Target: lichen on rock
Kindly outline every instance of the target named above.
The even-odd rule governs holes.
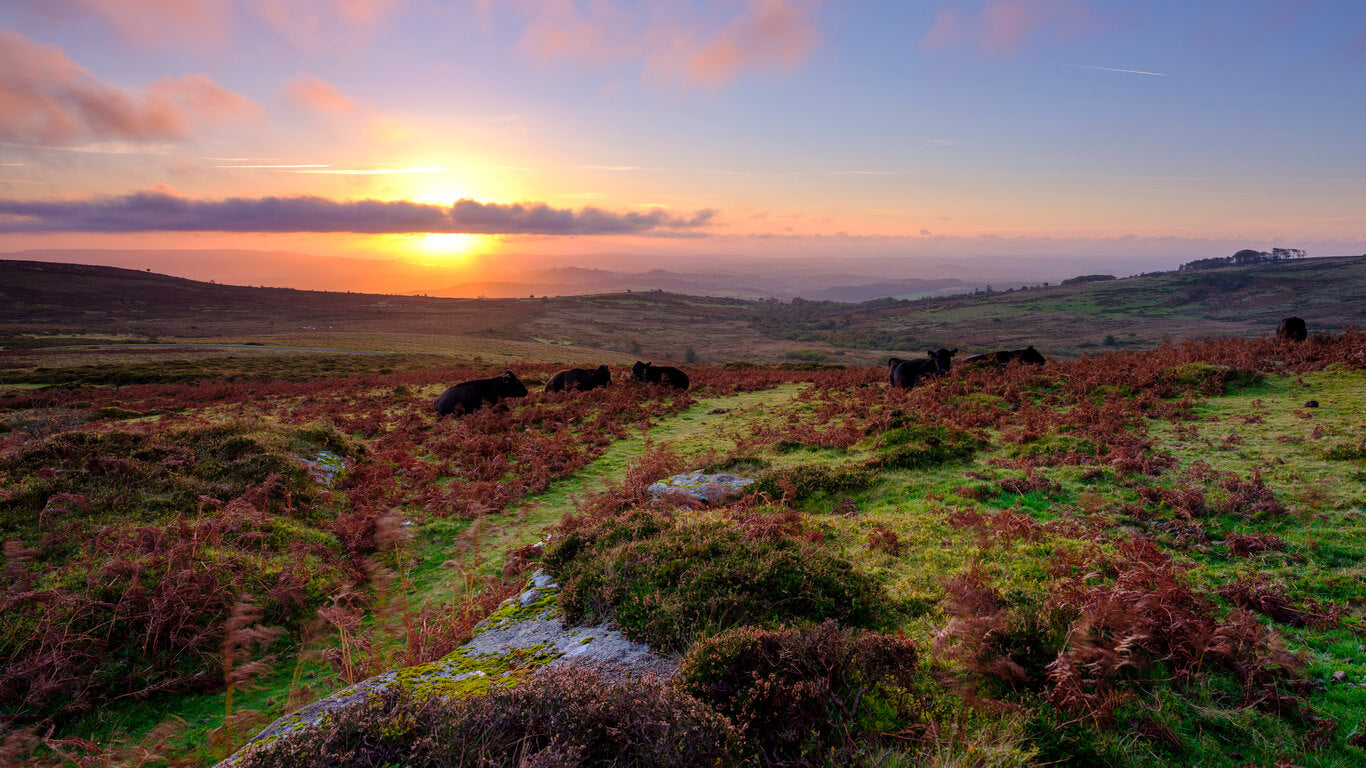
[[[684,494],[704,504],[716,504],[741,493],[746,486],[753,484],[755,480],[724,473],[708,474],[700,470],[694,470],[659,481],[649,486],[648,491],[652,496],[661,497],[676,493]]]

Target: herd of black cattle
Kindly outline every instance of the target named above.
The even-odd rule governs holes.
[[[458,416],[495,404],[504,399],[527,396],[528,390],[510,369],[499,376],[462,382],[447,389],[436,400],[434,406],[439,417],[451,415]],[[949,372],[957,349],[928,350],[926,358],[907,360],[894,357],[888,360],[889,382],[892,387],[913,388],[922,380]],[[558,372],[545,385],[545,392],[586,391],[611,384],[611,372],[605,364],[593,369],[573,368]],[[690,386],[688,375],[678,368],[637,361],[631,368],[630,381],[640,384],[655,384],[685,390]],[[1033,365],[1044,365],[1047,359],[1031,345],[1022,349],[997,351],[970,356],[961,361],[963,365],[985,365],[1002,366],[1014,362]],[[1304,320],[1298,317],[1289,317],[1281,321],[1276,334],[1278,338],[1293,341],[1304,341],[1307,337],[1307,328]]]

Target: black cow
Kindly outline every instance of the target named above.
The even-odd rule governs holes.
[[[949,372],[951,366],[952,358],[959,350],[942,349],[927,351],[927,359],[905,360],[898,358],[891,358],[888,363],[890,384],[894,387],[912,388],[922,379]]]
[[[494,405],[504,398],[524,397],[528,394],[528,390],[512,371],[506,371],[501,375],[484,379],[477,379],[459,383],[445,390],[435,401],[434,407],[438,415],[442,417],[453,414],[457,416],[470,413],[486,405]]]
[[[632,367],[631,380],[642,383],[656,383],[684,390],[689,387],[689,378],[685,373],[676,367],[666,366],[656,366],[650,363],[637,361]]]
[[[1307,340],[1307,329],[1305,321],[1301,318],[1292,316],[1283,319],[1279,325],[1276,334],[1277,338],[1290,341],[1301,342]]]
[[[604,364],[595,369],[574,368],[558,372],[546,383],[544,391],[548,393],[573,390],[586,391],[611,384],[611,376],[609,368]]]
[[[974,364],[984,364],[1002,366],[1017,360],[1023,363],[1037,365],[1045,365],[1046,358],[1031,345],[1023,349],[1013,350],[1003,350],[974,355],[963,360],[961,364],[965,365]]]

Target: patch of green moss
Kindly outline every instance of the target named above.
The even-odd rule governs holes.
[[[487,627],[494,628],[519,623],[539,618],[554,610],[559,606],[558,590],[544,590],[533,601],[524,606],[517,598],[508,600],[486,619]]]
[[[514,686],[528,679],[535,671],[563,655],[550,644],[539,644],[526,648],[517,648],[494,654],[479,654],[467,647],[460,648],[438,661],[399,670],[396,674],[394,684],[405,693],[422,698],[438,697],[455,698],[486,694],[493,685]]]

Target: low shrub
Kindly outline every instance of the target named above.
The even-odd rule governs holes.
[[[476,766],[483,768],[570,768],[576,766],[648,766],[662,768],[731,765],[736,753],[735,729],[725,719],[695,699],[662,682],[650,679],[612,682],[592,672],[573,668],[547,671],[514,688],[493,688],[486,695],[461,699],[415,699],[392,688],[357,707],[338,713],[319,727],[267,742],[247,752],[238,765],[242,768],[320,768],[342,765],[363,768],[403,765],[436,768]]]
[[[662,650],[683,651],[696,636],[740,625],[815,622],[830,618],[857,625],[873,625],[886,598],[875,581],[819,544],[782,533],[756,538],[724,521],[681,524],[658,512],[638,511],[567,532],[545,555],[544,561],[562,586],[561,603],[570,621],[588,623],[614,618],[628,636]]]
[[[1164,372],[1160,379],[1180,389],[1194,389],[1209,394],[1222,394],[1257,385],[1264,380],[1264,374],[1256,371],[1225,365],[1201,361],[1196,361],[1177,366]]]
[[[880,472],[861,465],[830,467],[811,464],[805,464],[768,473],[752,486],[756,493],[765,494],[774,499],[785,498],[792,503],[819,493],[833,494],[854,491],[869,487],[880,479]]]
[[[829,762],[830,752],[852,747],[856,739],[901,734],[923,717],[923,704],[910,694],[919,657],[911,641],[905,637],[847,630],[828,620],[811,629],[740,627],[698,642],[688,654],[680,670],[681,688],[733,720],[745,742],[769,765],[814,765]]]
[[[970,460],[977,450],[985,446],[985,441],[969,432],[940,425],[914,424],[888,430],[876,440],[877,454],[867,462],[867,467],[875,469],[920,469],[948,464],[964,462]]]

